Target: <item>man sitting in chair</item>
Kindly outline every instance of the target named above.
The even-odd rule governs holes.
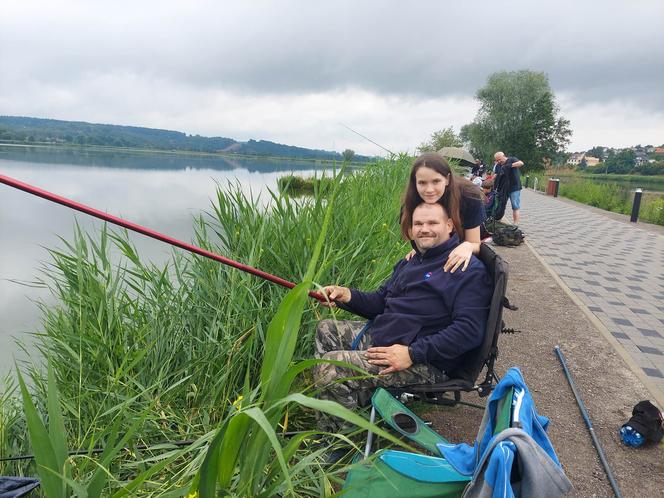
[[[410,238],[416,253],[409,261],[402,260],[397,263],[390,278],[374,293],[333,285],[324,288],[330,307],[337,306],[374,321],[360,339],[356,337],[366,322],[323,320],[318,324],[316,336],[316,357],[347,362],[367,371],[373,377],[334,382],[341,378],[362,376],[359,372],[332,364],[318,364],[313,371],[316,385],[324,389],[320,397],[334,400],[351,409],[357,408],[358,393],[380,386],[387,387],[442,382],[448,379],[444,372],[450,372],[463,363],[465,355],[481,345],[485,334],[493,283],[483,263],[473,256],[466,271],[446,272],[442,268],[450,252],[460,244],[451,221],[442,205],[421,203],[414,211],[411,222]],[[330,421],[329,431],[334,429],[334,422]]]

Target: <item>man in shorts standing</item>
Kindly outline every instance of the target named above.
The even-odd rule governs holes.
[[[518,225],[520,221],[520,192],[522,188],[520,176],[520,168],[525,164],[516,157],[511,156],[509,157],[500,151],[495,153],[494,157],[496,161],[500,166],[504,174],[508,175],[510,188],[509,191],[509,198],[513,213],[513,224]]]

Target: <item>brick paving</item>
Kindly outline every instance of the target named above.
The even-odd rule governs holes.
[[[612,214],[524,189],[522,193],[522,217],[520,227],[526,234],[527,241],[587,307],[605,326],[659,390],[664,393],[664,231],[644,227]],[[511,220],[509,201],[506,219]]]

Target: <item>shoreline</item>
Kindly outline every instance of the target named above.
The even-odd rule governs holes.
[[[327,159],[284,156],[274,156],[243,154],[238,154],[226,152],[208,152],[198,151],[154,149],[94,145],[80,145],[48,143],[41,142],[37,143],[15,143],[7,141],[0,141],[0,147],[34,148],[72,150],[100,152],[119,152],[141,154],[155,154],[193,156],[247,159],[261,159],[277,161],[287,161],[310,162],[325,164],[343,164],[342,160]],[[354,167],[363,166],[376,162],[375,160],[366,162],[350,161],[348,164]]]

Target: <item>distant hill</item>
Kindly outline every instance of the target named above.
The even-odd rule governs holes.
[[[189,135],[181,132],[140,127],[114,125],[13,116],[0,116],[0,141],[31,143],[40,143],[106,146],[149,149],[238,154],[314,159],[342,160],[341,154],[336,152],[303,148],[262,140],[250,140],[246,142],[240,142],[230,138]],[[370,161],[371,157],[355,155],[353,161]]]

